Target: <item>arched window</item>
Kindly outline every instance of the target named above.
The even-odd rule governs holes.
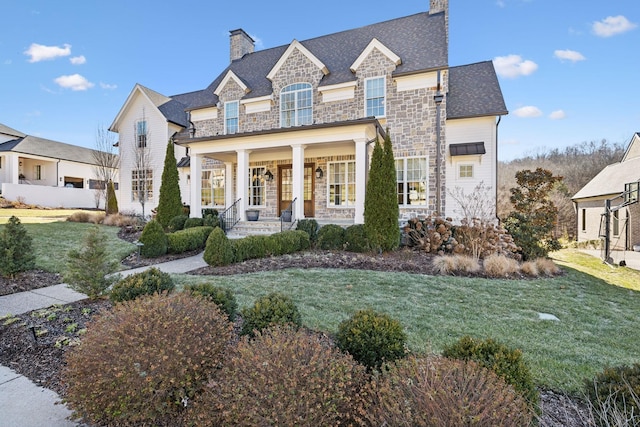
[[[287,127],[312,124],[312,88],[311,84],[305,83],[297,83],[287,86],[281,90],[280,99],[281,127]]]

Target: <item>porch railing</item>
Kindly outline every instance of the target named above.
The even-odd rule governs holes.
[[[238,215],[238,210],[237,206],[241,199],[237,199],[232,205],[219,215],[220,223],[222,230],[226,233],[234,227],[238,223],[240,219]]]
[[[286,209],[281,212],[280,219],[281,227],[281,231],[288,230],[292,228],[296,221],[295,214],[295,205],[297,198],[294,198],[290,203]]]

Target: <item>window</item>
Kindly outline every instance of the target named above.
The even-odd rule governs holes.
[[[460,165],[459,168],[459,178],[473,178],[473,165],[469,164],[464,164],[466,165]]]
[[[312,124],[312,88],[311,84],[305,83],[298,83],[284,87],[280,94],[281,127],[287,127]]]
[[[586,231],[586,218],[587,220],[586,213],[586,209],[583,208],[581,211],[581,215],[582,219],[581,229],[583,232]]]
[[[224,105],[225,109],[225,134],[234,134],[238,132],[239,126],[239,105],[238,101],[234,101],[230,102],[226,102]]]
[[[265,167],[254,167],[249,170],[250,175],[249,178],[249,206],[260,206],[264,205],[265,201],[265,180],[264,176],[265,172]]]
[[[147,145],[147,125],[146,121],[142,120],[144,121],[138,121],[136,125],[136,134],[137,144],[138,148],[145,148]]]
[[[381,117],[385,116],[385,77],[379,77],[365,80],[365,117]]]
[[[43,169],[42,165],[35,165],[34,168],[34,179],[37,180],[42,180],[43,173]]]
[[[153,174],[151,169],[141,170],[132,170],[132,180],[131,184],[132,194],[132,201],[149,200],[153,199]]]
[[[396,159],[396,167],[398,195],[398,205],[414,205],[425,206],[427,203],[427,157],[414,157],[412,158],[404,158]]]
[[[349,161],[347,162],[337,162],[328,164],[328,174],[329,196],[328,205],[331,207],[351,207],[355,206],[355,161]]]
[[[202,206],[225,206],[225,169],[213,169],[211,170],[202,170],[201,191],[201,200]]]
[[[612,223],[613,229],[613,235],[617,237],[620,233],[620,231],[619,210],[617,210],[613,212],[613,225]]]

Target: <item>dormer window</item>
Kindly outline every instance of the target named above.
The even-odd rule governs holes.
[[[224,103],[225,121],[225,134],[234,134],[238,132],[239,128],[239,101],[232,101]]]
[[[385,77],[369,78],[365,80],[365,117],[385,117],[385,98],[386,92]]]
[[[281,127],[288,127],[312,124],[312,88],[311,84],[305,83],[297,83],[287,86],[282,89],[280,97]]]

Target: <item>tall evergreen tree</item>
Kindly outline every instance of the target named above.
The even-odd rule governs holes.
[[[19,272],[30,270],[35,267],[35,256],[32,246],[32,239],[27,232],[24,226],[16,216],[11,216],[0,235],[0,273],[4,276],[13,278]]]
[[[372,155],[366,193],[364,217],[365,221],[365,232],[373,249],[380,251],[387,251],[395,249],[399,245],[400,232],[398,222],[398,210],[396,190],[396,177],[395,164],[389,132],[387,132],[384,143],[384,149],[377,140]]]
[[[116,197],[114,184],[112,180],[109,180],[107,185],[106,202],[106,208],[105,206],[106,215],[117,214],[119,211],[117,199]]]
[[[177,164],[175,157],[173,141],[168,142],[165,158],[159,197],[159,202],[157,210],[156,220],[166,229],[169,225],[171,219],[182,214],[182,205]]]

